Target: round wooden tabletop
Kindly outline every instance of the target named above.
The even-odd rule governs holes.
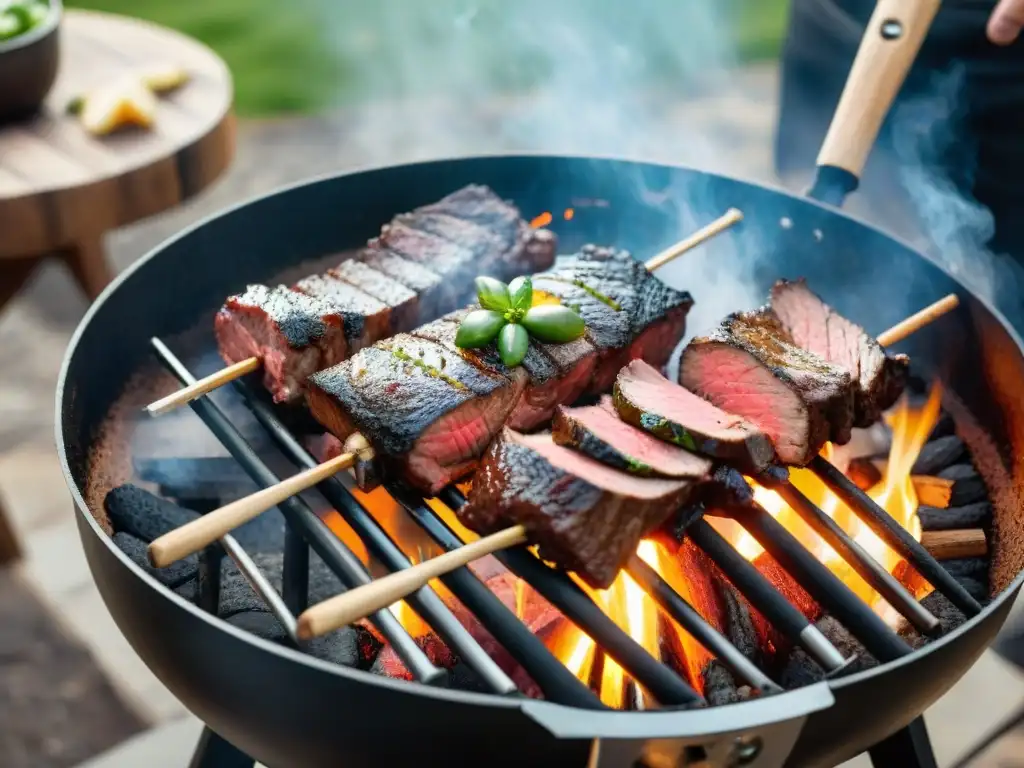
[[[60,32],[61,61],[58,79],[40,115],[28,121],[0,127],[0,258],[40,255],[97,241],[107,231],[173,207],[206,187],[226,169],[234,153],[233,86],[225,63],[208,48],[182,34],[143,21],[102,13],[66,10]],[[149,129],[129,129],[103,137],[92,136],[65,108],[71,99],[127,73],[163,65],[180,66],[191,79],[176,91],[159,96],[154,125]]]

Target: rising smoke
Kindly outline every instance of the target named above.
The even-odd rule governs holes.
[[[923,247],[941,265],[974,292],[993,303],[1019,302],[1021,274],[1018,268],[986,248],[994,233],[995,224],[991,212],[970,195],[977,165],[978,147],[967,127],[966,71],[962,65],[954,65],[946,71],[934,74],[925,92],[902,103],[893,112],[893,150],[896,156],[899,178],[917,218]]]
[[[765,180],[776,93],[739,93],[732,69],[737,63],[735,2],[643,0],[627,3],[614,0],[361,0],[341,14],[329,0],[308,0],[322,2],[323,33],[344,63],[346,101],[363,104],[348,111],[340,142],[347,161],[356,153],[364,166],[450,156],[530,151],[632,158],[687,165],[728,175]],[[972,147],[962,141],[961,100],[962,72],[952,71],[937,79],[930,92],[901,107],[893,122],[899,182],[904,186],[922,239],[937,260],[975,291],[992,300],[1015,289],[1018,281],[984,247],[993,227],[987,210],[966,198],[936,161],[954,149],[966,154],[960,168],[970,168]],[[729,311],[761,303],[763,291],[741,279],[750,272],[750,256],[717,246],[713,257],[670,266],[664,276],[685,285],[699,297],[690,328],[703,329]],[[677,214],[680,238],[701,224],[683,204]],[[622,180],[641,198],[649,193],[643,178]],[[677,190],[699,209],[702,188]],[[715,109],[693,109],[698,101]]]

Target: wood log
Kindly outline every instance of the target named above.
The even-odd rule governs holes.
[[[930,553],[938,560],[955,559],[986,556],[988,552],[988,543],[984,532],[981,528],[964,529],[923,532],[921,542]]]

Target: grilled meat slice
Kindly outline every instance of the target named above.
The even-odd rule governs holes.
[[[748,420],[770,437],[779,459],[786,464],[804,466],[818,453],[827,440],[841,445],[850,439],[853,419],[853,388],[849,372],[791,343],[778,321],[769,311],[760,311],[731,314],[710,336],[693,339],[683,352],[679,376],[682,385],[720,408]]]
[[[348,348],[343,317],[334,305],[319,298],[292,291],[284,286],[271,288],[261,285],[249,285],[244,293],[229,297],[215,318],[214,328],[221,355],[227,363],[232,364],[253,357],[261,358],[264,384],[276,402],[285,402],[300,393],[304,381],[312,372],[335,363],[345,357]]]
[[[487,451],[476,474],[468,503],[457,513],[464,525],[483,535],[520,523],[526,528],[532,541],[538,543],[540,555],[575,573],[596,589],[608,588],[636,549],[642,537],[660,527],[688,498],[694,486],[690,481],[639,477],[615,470],[578,452],[556,444],[549,434],[523,435],[505,427]]]
[[[307,389],[307,401],[314,417],[337,438],[344,439],[357,430],[369,440],[378,456],[420,491],[432,496],[449,483],[471,471],[492,437],[497,433],[518,401],[527,379],[522,367],[504,375],[490,371],[434,342],[402,333],[365,349],[340,364],[310,376]]]
[[[216,319],[218,340],[223,339],[222,355],[230,362],[262,354],[261,349],[268,350],[270,366],[264,365],[266,385],[280,401],[299,395],[306,373],[341,361],[345,355],[390,333],[408,330],[421,322],[471,301],[474,275],[487,274],[506,280],[523,273],[547,268],[553,261],[557,241],[551,232],[531,229],[519,216],[519,211],[483,186],[469,186],[430,206],[399,216],[353,260],[344,262],[326,275],[300,281],[299,292],[327,298],[332,307],[279,294],[284,288],[251,287],[244,296],[230,297]],[[266,315],[259,302],[276,301],[275,312],[287,314],[289,327],[298,330],[284,339],[277,329],[278,319]],[[288,343],[302,336],[301,326],[313,330],[310,343],[326,335],[329,354]],[[331,331],[331,316],[344,323],[347,335]],[[304,306],[311,317],[297,320],[296,312]],[[236,321],[243,324],[236,330],[229,326]]]
[[[892,406],[903,392],[909,372],[909,358],[904,354],[890,355],[858,325],[840,315],[809,289],[804,279],[794,281],[780,280],[772,287],[770,300],[772,309],[787,332],[797,345],[849,371],[855,387],[854,426],[865,428],[875,423],[883,411]]]
[[[416,293],[418,297],[416,323],[422,322],[437,315],[445,305],[446,297],[462,293],[445,284],[445,279],[436,272],[422,265],[386,250],[367,248],[360,252],[358,258],[360,262],[377,271],[386,275]]]
[[[613,400],[617,412],[623,420],[659,438],[694,452],[735,464],[746,470],[758,473],[768,467],[774,458],[774,450],[768,437],[759,429],[743,419],[721,410],[710,403],[667,379],[649,364],[635,359],[621,370],[614,385]]]
[[[519,211],[501,198],[487,186],[471,184],[459,189],[436,202],[416,209],[417,212],[427,214],[441,214],[456,217],[478,224],[498,233],[510,243],[514,240],[522,222]]]
[[[328,273],[327,275],[317,275],[305,278],[294,285],[294,290],[322,300],[333,308],[344,320],[345,333],[348,343],[350,352],[354,352],[388,335],[390,328],[390,308],[384,303],[357,288],[351,284]]]
[[[558,257],[551,269],[534,277],[534,290],[555,296],[560,302],[577,310],[587,325],[587,338],[600,352],[594,376],[588,388],[589,393],[607,392],[621,367],[633,359],[644,359],[656,366],[663,366],[685,333],[685,320],[693,301],[688,293],[673,289],[651,274],[626,251],[587,245],[578,254]]]
[[[357,260],[346,260],[328,272],[331,276],[349,283],[387,306],[389,310],[389,333],[402,332],[414,327],[418,321],[418,296],[416,292],[393,278]]]
[[[584,338],[564,344],[547,344],[531,339],[527,354],[521,365],[529,377],[522,397],[507,421],[508,426],[520,431],[529,430],[549,421],[557,405],[576,401],[589,384],[596,359],[596,350]],[[414,335],[433,340],[462,355],[494,370],[508,374],[494,345],[472,350],[462,350],[455,347],[454,341],[460,321],[476,306],[452,313],[414,331]]]
[[[598,404],[575,408],[557,407],[552,427],[552,437],[557,444],[574,448],[610,467],[645,477],[654,476],[699,480],[708,477],[713,469],[711,461],[659,439],[650,433],[629,424],[620,418],[610,396],[603,396]]]

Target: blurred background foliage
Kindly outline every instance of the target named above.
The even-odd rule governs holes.
[[[551,76],[552,56],[504,36],[509,14],[523,14],[516,0],[234,0],[67,0],[67,6],[120,13],[150,20],[184,32],[207,44],[225,59],[235,78],[237,111],[248,118],[311,112],[373,99],[407,96],[412,84],[400,74],[410,66],[436,73],[430,84],[443,92],[452,78],[463,77],[451,68],[461,61],[471,61],[496,90],[530,87]],[[587,15],[609,26],[626,23],[636,32],[641,23],[654,33],[644,38],[643,75],[652,82],[679,77],[677,51],[659,21],[679,14],[679,3],[708,3],[718,17],[737,64],[777,57],[786,23],[787,0],[587,0]],[[473,34],[458,37],[458,30],[471,26]],[[422,91],[423,79],[417,76],[414,88]],[[557,8],[559,0],[550,0],[550,8]],[[370,66],[374,77],[364,76]]]

